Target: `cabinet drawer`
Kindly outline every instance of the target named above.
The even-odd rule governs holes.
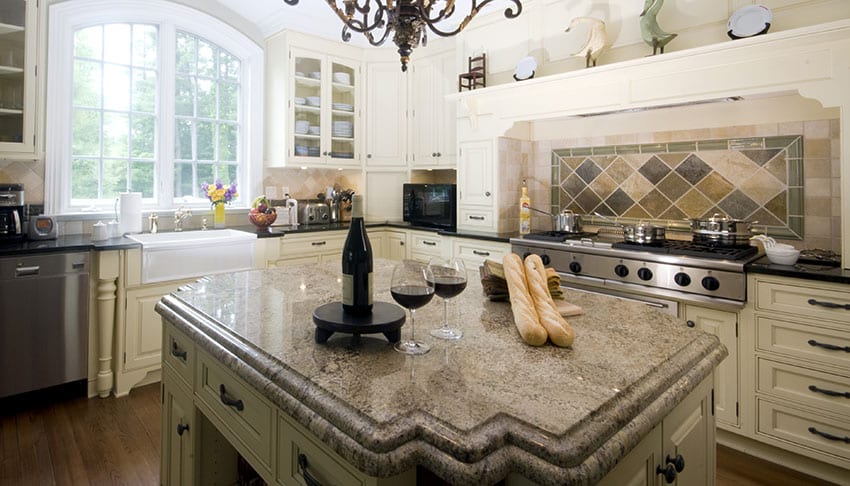
[[[826,411],[850,416],[850,378],[760,358],[758,362],[758,381],[757,388],[759,392],[773,395],[780,398],[819,408]]]
[[[164,353],[164,361],[184,382],[191,390],[193,387],[193,375],[195,367],[195,352],[192,340],[169,324],[165,326],[164,331],[163,347]]]
[[[824,454],[835,463],[835,458],[846,462],[850,457],[850,423],[825,416],[759,399],[758,404],[758,429],[757,433],[766,435],[799,446],[798,449],[811,455],[811,449]],[[828,438],[819,434],[824,434],[832,438]]]
[[[365,484],[362,477],[346,465],[345,460],[326,447],[310,439],[293,424],[281,416],[278,420],[278,481],[283,484],[305,484],[304,473],[304,464],[306,464],[306,472],[321,485],[337,485],[344,486]]]
[[[476,209],[468,209],[460,208],[460,218],[458,222],[458,226],[470,227],[493,228],[495,227],[493,212],[491,211]]]
[[[811,360],[817,363],[841,367],[845,369],[850,368],[850,332],[784,321],[760,316],[756,317],[757,346],[759,350],[777,353],[796,358]]]
[[[801,286],[771,282],[759,281],[757,285],[757,309],[766,310],[798,315],[808,319],[816,318],[834,320],[846,323],[850,320],[850,310],[844,307],[850,304],[850,290],[844,291],[835,288],[823,286],[812,286],[807,283],[805,287]]]
[[[312,253],[324,253],[328,252],[341,251],[345,241],[346,235],[339,232],[335,232],[332,234],[319,233],[317,236],[301,237],[284,236],[281,240],[280,257],[284,259]]]
[[[275,410],[267,401],[240,383],[239,379],[208,355],[202,353],[197,357],[198,361],[195,392],[198,398],[230,431],[240,441],[256,456],[267,469],[272,470],[272,440]]]
[[[442,238],[435,234],[421,234],[411,233],[411,251],[414,252],[435,256],[440,256],[442,253]]]
[[[510,252],[510,247],[508,244],[494,243],[488,243],[483,241],[471,240],[457,240],[454,246],[454,255],[464,260],[468,271],[474,271],[477,276],[478,266],[488,259],[501,262],[504,256]]]

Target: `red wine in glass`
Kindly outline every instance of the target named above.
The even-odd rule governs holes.
[[[434,284],[435,294],[440,297],[446,299],[452,298],[460,294],[467,287],[467,280],[465,277],[457,276],[435,276]]]
[[[435,293],[443,299],[444,305],[444,310],[443,323],[441,327],[430,332],[432,336],[442,339],[453,340],[460,339],[463,334],[462,330],[450,327],[448,320],[448,300],[463,292],[467,285],[467,273],[462,259],[456,258],[447,259],[437,258],[433,258],[429,263],[429,267],[433,276],[433,282],[435,289]]]
[[[427,286],[406,285],[391,287],[391,295],[398,304],[408,309],[417,309],[427,304],[433,297],[435,293],[435,288]]]
[[[390,288],[391,295],[398,304],[408,309],[410,313],[410,322],[411,336],[409,340],[402,340],[395,344],[394,348],[399,352],[411,355],[419,355],[427,353],[430,349],[429,345],[416,340],[415,335],[415,313],[416,309],[425,305],[434,297],[434,278],[429,266],[412,260],[405,260],[394,267]]]

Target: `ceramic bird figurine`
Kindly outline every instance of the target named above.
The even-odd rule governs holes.
[[[607,33],[604,21],[591,17],[577,17],[572,19],[570,26],[564,32],[569,32],[574,27],[580,24],[589,24],[589,35],[587,40],[583,47],[572,55],[586,59],[586,67],[595,66],[598,58],[604,50],[608,48],[607,41]]]
[[[642,37],[645,42],[653,47],[653,55],[660,51],[663,55],[665,45],[678,35],[674,33],[668,33],[662,30],[659,26],[656,18],[663,5],[663,0],[645,0],[644,10],[640,15],[640,24]]]

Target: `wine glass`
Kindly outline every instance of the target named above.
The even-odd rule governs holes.
[[[448,314],[448,300],[458,295],[466,288],[467,282],[467,275],[463,260],[456,258],[445,259],[441,258],[433,258],[429,263],[429,267],[434,277],[434,282],[435,294],[443,299],[444,303],[444,317],[442,327],[431,331],[430,334],[435,337],[442,339],[453,340],[460,339],[463,334],[461,330],[449,327]]]
[[[430,346],[424,343],[415,340],[415,325],[414,318],[416,309],[425,305],[434,297],[434,278],[428,266],[422,263],[410,260],[405,260],[394,268],[392,278],[390,291],[393,298],[397,303],[410,311],[411,336],[409,340],[396,342],[395,349],[399,352],[414,355],[425,354],[430,350]]]

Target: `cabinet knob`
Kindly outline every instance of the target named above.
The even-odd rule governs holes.
[[[672,484],[676,479],[677,473],[673,464],[668,464],[663,467],[659,465],[656,469],[656,474],[659,474],[663,476],[664,480],[667,484]]]
[[[179,423],[176,428],[178,436],[182,436],[184,432],[188,431],[190,428],[188,424]]]
[[[441,157],[441,153],[439,152],[437,152],[436,155],[437,157]]]
[[[694,321],[692,320],[687,320],[686,325],[691,328],[694,328],[696,325]]]
[[[685,467],[685,460],[681,454],[677,454],[676,456],[671,458],[668,454],[666,457],[666,463],[673,465],[677,473],[679,473],[683,471]]]
[[[491,192],[490,191],[486,191],[485,194],[486,197],[490,197],[491,196]]]
[[[434,157],[438,156],[437,155],[437,154],[436,152],[432,152],[431,156]]]
[[[372,158],[372,154],[370,153],[371,154],[367,154],[367,158]]]

